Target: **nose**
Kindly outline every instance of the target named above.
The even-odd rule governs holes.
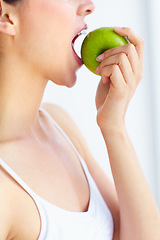
[[[86,16],[90,14],[94,11],[95,7],[94,3],[90,0],[86,0],[82,1],[82,2],[79,6],[78,10],[77,11],[77,15],[82,16]]]

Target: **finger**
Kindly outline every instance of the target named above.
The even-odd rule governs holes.
[[[143,61],[144,47],[144,40],[137,35],[132,29],[124,27],[123,28],[119,28],[115,27],[114,30],[117,33],[122,36],[127,37],[130,42],[134,45],[137,51],[137,53],[141,62]]]
[[[135,85],[133,81],[134,81],[133,74],[133,72],[129,61],[128,58],[125,53],[120,53],[116,55],[114,55],[105,59],[104,60],[99,66],[98,74],[101,74],[102,69],[107,66],[114,65],[118,65],[122,74],[124,80],[127,84],[131,86]],[[103,76],[103,81],[106,82],[107,82],[104,77]]]
[[[136,50],[133,44],[127,44],[127,45],[116,47],[108,50],[104,52],[103,56],[99,62],[102,62],[104,59],[114,55],[120,54],[121,53],[125,53],[129,60],[130,64],[132,68],[133,73],[135,73],[136,74],[140,67],[139,64],[139,58]]]
[[[108,77],[110,79],[111,83],[115,89],[119,89],[119,90],[123,88],[125,85],[126,87],[126,82],[125,82],[122,74],[118,65],[116,64],[112,65],[111,65],[103,67],[101,71],[101,75],[103,83],[107,83],[105,81],[106,77]]]

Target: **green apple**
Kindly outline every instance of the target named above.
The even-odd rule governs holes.
[[[96,59],[98,56],[107,50],[115,47],[124,45],[128,43],[128,41],[126,38],[119,35],[115,32],[114,31],[112,27],[102,27],[91,32],[86,36],[82,44],[81,51],[81,57],[84,64],[90,71],[96,74],[95,71],[96,69],[99,65],[100,64]]]

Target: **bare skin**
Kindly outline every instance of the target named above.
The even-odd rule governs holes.
[[[37,194],[51,203],[67,210],[79,212],[87,211],[90,197],[88,183],[86,179],[80,163],[72,148],[69,145],[64,139],[50,123],[46,122],[46,134],[52,137],[47,137],[43,140],[27,139],[20,141],[11,143],[1,148],[0,154],[5,161]],[[11,231],[11,235],[17,234],[14,239],[36,239],[40,230],[40,220],[35,205],[26,192],[9,177],[7,173],[2,174],[4,183],[11,189],[13,194],[9,194],[11,203],[14,199],[15,205],[12,209],[14,224]],[[53,105],[45,105],[46,110],[52,114],[56,115],[56,120],[66,133],[70,132],[69,136],[81,155],[85,158],[85,153],[82,144],[84,140],[76,126],[73,129],[74,123],[72,123],[72,129],[70,126],[71,120],[69,116],[64,126],[61,121],[62,116],[66,118],[67,114],[58,107]],[[118,217],[118,205],[116,200],[111,198],[116,197],[115,191],[110,181],[100,168],[96,162],[92,161],[91,170],[92,172],[96,166],[97,171],[92,175],[96,174],[97,182],[103,190],[102,194],[107,194],[106,202],[111,209],[113,209],[113,216]],[[10,152],[14,151],[16,162],[12,161],[6,152]],[[54,145],[53,141],[53,134],[60,144],[60,146]],[[102,180],[108,183],[106,189],[102,188]],[[85,151],[88,151],[88,159],[92,157],[85,145]],[[25,169],[31,169],[36,169],[33,174]],[[30,222],[30,217],[34,215],[33,222]],[[26,158],[22,161],[22,156]],[[64,199],[64,195],[69,197]],[[19,153],[19,149],[21,149],[21,154]],[[53,184],[56,180],[56,186]],[[43,148],[46,144],[47,148]],[[63,153],[61,150],[63,145]],[[26,229],[30,229],[29,233]],[[7,191],[6,186],[4,191]],[[28,221],[28,224],[23,224]],[[116,209],[112,207],[115,205]],[[55,148],[57,149],[55,153]]]
[[[80,163],[74,151],[45,115],[39,109],[48,78],[56,84],[71,87],[76,83],[75,71],[80,67],[75,60],[71,47],[71,40],[84,25],[84,17],[94,10],[94,4],[89,0],[47,0],[29,0],[25,5],[21,5],[20,11],[15,13],[16,8],[1,0],[0,37],[0,42],[3,46],[0,51],[0,156],[37,194],[49,202],[68,210],[80,212],[87,210],[90,196],[88,183]],[[101,64],[98,70],[102,77],[96,94],[97,122],[102,132],[108,151],[115,185],[113,185],[94,159],[87,146],[80,131],[67,114],[60,107],[46,104],[41,107],[46,109],[62,128],[73,142],[79,152],[86,162],[91,173],[103,197],[111,211],[114,222],[114,240],[143,240],[160,240],[160,223],[159,214],[154,200],[139,165],[136,155],[128,137],[125,127],[125,116],[128,105],[142,77],[143,47],[143,41],[128,28],[114,30],[121,35],[127,36],[131,43],[107,52],[99,60]],[[36,240],[40,232],[40,218],[35,204],[31,198],[1,167],[0,172],[0,221],[3,227],[0,231],[0,240]],[[64,192],[67,198],[62,197]],[[56,179],[57,185],[53,184]],[[63,50],[59,47],[63,45]],[[61,38],[55,37],[61,35]]]

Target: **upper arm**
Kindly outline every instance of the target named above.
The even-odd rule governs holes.
[[[85,161],[91,174],[105,201],[111,212],[113,217],[115,234],[114,235],[114,240],[118,240],[119,230],[120,215],[119,214],[119,207],[118,200],[115,187],[111,180],[109,178],[105,173],[98,163],[94,158],[90,151],[84,138],[81,132],[78,127],[73,120],[66,111],[58,106],[53,104],[45,103],[46,104],[42,104],[42,108],[44,108],[54,119],[60,126],[67,135],[71,140],[75,146],[79,153]]]

